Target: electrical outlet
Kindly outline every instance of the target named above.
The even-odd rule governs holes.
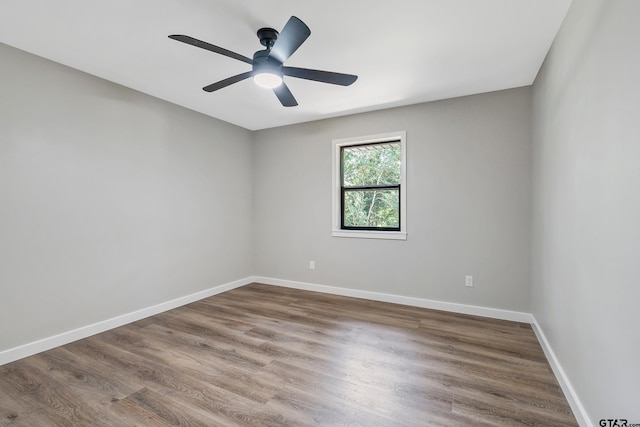
[[[315,261],[309,261],[309,269],[314,270],[315,268]]]
[[[473,287],[473,276],[465,276],[465,286],[468,287]]]

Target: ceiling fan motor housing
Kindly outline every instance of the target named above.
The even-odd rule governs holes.
[[[253,56],[253,71],[264,70],[277,70],[281,68],[282,64],[276,59],[270,56],[269,57],[270,51],[271,50],[267,49],[255,52]]]

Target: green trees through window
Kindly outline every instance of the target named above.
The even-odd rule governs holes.
[[[389,141],[389,142],[361,145],[342,146],[340,151],[341,171],[341,218],[341,228],[359,230],[377,230],[400,231],[400,195],[401,173],[401,146],[400,141]]]

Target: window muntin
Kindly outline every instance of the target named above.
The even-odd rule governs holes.
[[[400,216],[401,156],[402,152],[400,141],[387,141],[381,143],[350,145],[340,146],[341,194],[341,229],[350,230],[401,231]]]

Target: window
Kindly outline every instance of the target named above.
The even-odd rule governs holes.
[[[406,183],[405,177],[406,151],[405,147],[406,131],[355,138],[333,140],[333,237],[351,237],[393,239],[406,239]]]
[[[398,140],[379,143],[341,146],[340,150],[341,172],[341,229],[363,230],[400,231],[400,187],[401,146]]]

